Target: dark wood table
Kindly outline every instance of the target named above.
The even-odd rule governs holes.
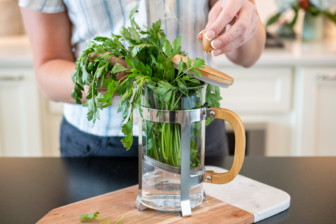
[[[35,223],[49,211],[54,208],[132,185],[137,184],[137,158],[32,158],[0,158],[0,224],[26,224]],[[305,158],[295,157],[280,158],[276,157],[247,157],[244,164],[241,174],[288,192],[291,196],[291,208],[259,223],[295,223],[332,224],[336,223],[336,157],[309,157]],[[206,159],[206,164],[229,168],[233,158],[222,159],[215,158]]]

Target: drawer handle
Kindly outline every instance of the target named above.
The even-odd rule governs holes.
[[[19,81],[24,79],[24,75],[17,75],[13,76],[0,76],[0,81]]]
[[[316,78],[318,79],[316,80],[323,81],[336,81],[336,74],[317,74]]]

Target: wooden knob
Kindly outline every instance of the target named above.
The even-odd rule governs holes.
[[[203,39],[202,43],[203,47],[203,50],[207,52],[211,52],[213,49],[211,45],[211,40],[208,40],[205,36],[205,32],[203,32]]]

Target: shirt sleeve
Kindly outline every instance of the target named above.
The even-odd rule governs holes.
[[[19,0],[19,6],[23,8],[27,8],[32,10],[41,12],[46,13],[56,13],[65,11],[66,8],[64,4],[63,0]]]

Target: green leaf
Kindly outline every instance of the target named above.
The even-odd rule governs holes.
[[[206,101],[209,107],[220,107],[220,100],[222,100],[222,97],[220,95],[220,91],[219,87],[212,85],[208,84],[206,92]]]
[[[266,25],[267,26],[273,25],[274,23],[278,21],[282,14],[282,12],[279,12],[277,13],[268,19]]]
[[[196,70],[191,71],[194,73],[192,74],[194,74],[201,77],[202,76],[201,72],[200,72]],[[191,81],[191,80],[190,79],[190,81]]]
[[[101,46],[98,46],[94,47],[94,51],[97,53],[105,53],[106,51],[105,47],[104,47],[100,45]]]
[[[140,36],[136,29],[132,27],[130,27],[129,30],[129,32],[131,36],[131,38],[137,42],[140,42]]]
[[[175,86],[173,86],[169,83],[165,81],[160,81],[158,84],[157,88],[155,88],[155,92],[159,95],[161,95],[161,96],[166,94],[169,91],[175,88],[173,87]]]
[[[181,37],[176,38],[173,42],[173,51],[175,54],[175,55],[179,53],[181,49]]]
[[[135,57],[142,49],[147,48],[153,47],[153,46],[152,44],[148,44],[147,43],[143,44],[133,45],[132,53],[132,57]]]
[[[82,74],[82,82],[86,84],[89,84],[91,80],[91,76],[90,73],[86,70],[86,66],[84,64],[81,68]]]
[[[188,56],[187,60],[187,64],[186,62],[187,65],[188,70],[189,69],[192,68],[192,61]]]
[[[135,13],[138,13],[138,6],[135,7],[131,10],[129,15],[129,19],[132,19],[133,18]]]
[[[195,59],[192,65],[192,69],[200,68],[204,68],[205,61],[203,59],[199,58],[195,58]]]
[[[187,87],[183,81],[179,80],[176,82],[178,83],[178,87],[182,89],[186,89]]]
[[[168,91],[165,95],[164,100],[166,103],[169,103],[172,97],[173,93],[173,91],[172,90]]]
[[[189,81],[195,84],[200,85],[201,85],[201,81],[197,79],[191,78],[193,79],[189,79]]]
[[[164,53],[170,57],[172,57],[175,55],[171,56],[171,54],[172,48],[170,43],[167,39],[164,43],[163,50]]]
[[[121,141],[121,142],[126,149],[127,150],[129,150],[133,143],[133,119],[134,118],[130,117],[127,123],[125,123],[122,127],[122,132],[123,132],[125,136]]]
[[[80,215],[80,221],[83,222],[91,221],[97,218],[99,214],[99,212],[93,212],[95,213],[84,214]]]
[[[83,222],[95,221],[95,220],[104,222],[110,224],[112,224],[112,222],[108,221],[109,220],[103,219],[98,217],[99,213],[100,212],[93,212],[95,213],[84,214],[80,215],[80,221]],[[115,224],[121,223],[120,222],[123,218],[123,216],[121,217],[115,222],[114,223]]]
[[[152,25],[153,30],[157,32],[161,29],[161,20],[159,20],[154,23]]]
[[[129,31],[129,30],[124,27],[122,27],[120,32],[124,39],[128,40],[131,39],[131,35]]]
[[[118,62],[114,64],[112,69],[111,72],[113,74],[119,73],[120,72],[124,72],[129,70],[130,69],[126,68],[119,63]]]

